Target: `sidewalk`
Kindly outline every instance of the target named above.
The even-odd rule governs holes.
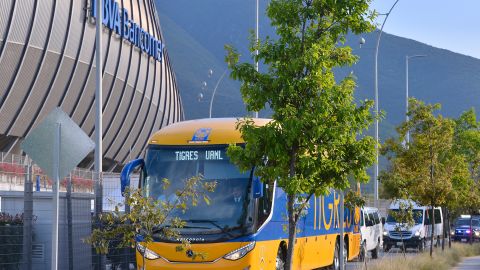
[[[476,270],[480,269],[480,256],[475,256],[473,257],[467,257],[462,260],[457,267],[453,268],[453,270]]]

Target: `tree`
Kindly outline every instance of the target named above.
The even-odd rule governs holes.
[[[187,210],[187,204],[195,208],[199,199],[203,199],[208,205],[209,199],[208,193],[214,191],[217,182],[203,182],[202,177],[198,176],[186,180],[183,188],[176,191],[174,196],[169,200],[155,200],[149,197],[144,196],[144,191],[140,189],[132,190],[127,188],[124,194],[126,199],[125,204],[130,205],[130,212],[122,212],[119,210],[121,205],[117,205],[114,212],[100,214],[100,223],[104,226],[94,229],[91,236],[84,240],[93,246],[99,254],[107,254],[113,248],[136,247],[141,253],[143,257],[142,265],[145,267],[145,258],[150,253],[149,246],[153,241],[154,238],[161,239],[175,239],[179,238],[179,230],[185,226],[185,222],[178,217],[175,212]],[[181,244],[177,247],[177,251],[182,251],[191,245],[187,240],[182,240]],[[163,188],[166,189],[171,185],[167,179],[163,179]],[[193,259],[204,254],[194,252]]]
[[[457,152],[465,157],[467,163],[469,174],[469,178],[460,195],[461,197],[459,205],[459,209],[466,211],[472,215],[474,214],[478,214],[480,202],[480,186],[479,188],[480,180],[480,124],[476,118],[476,114],[474,109],[470,109],[462,114],[459,118],[455,120],[456,125],[455,128],[455,149]],[[473,237],[470,237],[470,243],[472,243]]]
[[[405,260],[406,258],[406,248],[404,243],[403,232],[410,229],[415,225],[415,220],[419,217],[416,217],[413,208],[413,202],[410,200],[398,200],[393,200],[398,203],[398,211],[390,211],[389,215],[393,217],[396,223],[395,228],[394,226],[395,231],[399,232],[401,238],[402,244],[402,250]],[[421,247],[423,252],[423,244],[419,247]]]
[[[388,139],[383,147],[382,152],[390,162],[388,170],[382,173],[381,179],[385,189],[392,196],[408,196],[421,205],[429,206],[432,210],[430,220],[432,224],[431,237],[433,243],[435,218],[434,208],[443,205],[448,205],[448,200],[455,196],[454,184],[464,182],[468,175],[464,157],[456,152],[453,146],[455,122],[452,120],[433,113],[441,108],[439,104],[430,105],[412,98],[409,101],[409,112],[410,120],[401,124],[397,129],[400,137]],[[412,137],[411,143],[405,144],[405,138],[408,130]],[[430,249],[430,256],[432,256],[433,244]]]
[[[373,29],[373,15],[369,10],[370,0],[344,1],[314,0],[272,0],[267,9],[267,14],[276,30],[277,37],[257,42],[252,36],[251,51],[258,49],[259,53],[255,58],[269,68],[263,73],[257,72],[251,63],[238,63],[239,55],[232,46],[226,46],[228,53],[226,59],[232,71],[231,76],[242,82],[241,93],[244,101],[249,111],[260,111],[267,106],[273,110],[273,120],[264,126],[256,126],[253,120],[248,118],[239,121],[237,127],[246,143],[245,147],[231,146],[228,150],[229,157],[242,169],[247,170],[255,166],[255,175],[268,182],[276,181],[287,193],[288,225],[289,236],[286,260],[286,268],[291,269],[295,240],[296,225],[301,212],[312,195],[326,194],[330,188],[344,189],[349,186],[348,177],[352,176],[361,181],[367,181],[366,167],[374,162],[374,139],[361,133],[370,125],[372,118],[370,111],[372,101],[355,102],[353,93],[356,86],[352,75],[344,78],[337,84],[333,69],[352,64],[358,59],[352,54],[351,48],[344,45],[347,33],[359,34]],[[301,202],[297,208],[294,201]]]

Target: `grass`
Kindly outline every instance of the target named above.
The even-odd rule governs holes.
[[[392,270],[408,270],[412,269],[425,270],[445,270],[450,269],[455,266],[461,261],[463,257],[475,256],[480,255],[480,244],[476,243],[472,245],[453,243],[450,250],[447,245],[442,253],[441,248],[435,248],[434,253],[432,258],[429,257],[429,249],[422,253],[418,253],[417,255],[409,255],[405,258],[401,255],[393,257],[385,257],[375,261],[371,260],[368,266],[367,270],[383,270],[387,269]],[[360,269],[365,269],[365,266],[357,268]]]

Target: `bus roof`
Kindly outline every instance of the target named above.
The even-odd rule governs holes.
[[[201,144],[205,145],[220,144],[240,143],[244,142],[239,131],[236,128],[237,118],[209,118],[205,119],[201,119],[178,122],[163,128],[152,135],[149,141],[149,144],[162,145],[197,145]],[[256,125],[262,126],[267,124],[272,119],[261,119],[257,118],[253,120]]]

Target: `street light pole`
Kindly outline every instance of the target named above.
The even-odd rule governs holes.
[[[96,1],[96,45],[95,43],[96,51],[96,80],[95,103],[95,110],[96,114],[95,123],[95,141],[94,164],[96,176],[96,193],[95,212],[97,215],[101,213],[102,209],[102,194],[100,179],[102,168],[102,151],[103,153],[102,144],[102,110],[103,112],[102,96],[102,28],[103,14],[102,1]]]
[[[103,151],[102,142],[102,135],[103,131],[102,124],[103,103],[102,92],[102,49],[102,33],[103,11],[103,1],[99,0],[95,0],[96,10],[96,45],[95,43],[96,50],[95,54],[96,60],[96,80],[95,103],[95,110],[96,114],[95,121],[95,141],[94,164],[96,177],[95,188],[95,214],[98,222],[101,213],[103,210],[103,190],[101,181],[102,167],[103,167],[102,160]],[[103,257],[99,254],[97,258],[97,265],[96,269],[104,269],[103,261]]]
[[[255,30],[256,36],[256,42],[258,45],[259,37],[259,0],[256,0],[256,26]],[[257,73],[259,70],[259,65],[257,59],[255,61],[255,66]],[[259,50],[258,52],[258,47],[255,52],[256,56],[258,56]],[[258,112],[255,112],[255,118],[258,118]]]
[[[408,108],[409,104],[409,59],[415,58],[426,57],[426,55],[414,55],[410,56],[406,55],[405,60],[406,58],[406,99],[405,108],[406,118],[406,122],[410,121],[409,120],[408,112],[409,112]],[[407,148],[410,141],[410,134],[409,130],[407,130],[406,139],[406,146]]]
[[[375,52],[375,62],[374,66],[375,72],[375,127],[375,159],[376,157],[374,172],[374,206],[378,208],[379,191],[378,193],[379,187],[378,177],[379,171],[379,151],[378,147],[379,143],[379,109],[378,86],[378,55],[380,40],[383,32],[383,28],[391,12],[398,2],[400,0],[396,0],[390,9],[385,15],[385,18],[383,22],[379,33],[377,37],[377,40]]]
[[[212,116],[212,109],[214,97],[217,89],[220,83],[226,74],[228,70],[228,67],[227,67],[217,82],[214,88],[211,99],[210,98],[209,114],[209,118],[213,117]]]

